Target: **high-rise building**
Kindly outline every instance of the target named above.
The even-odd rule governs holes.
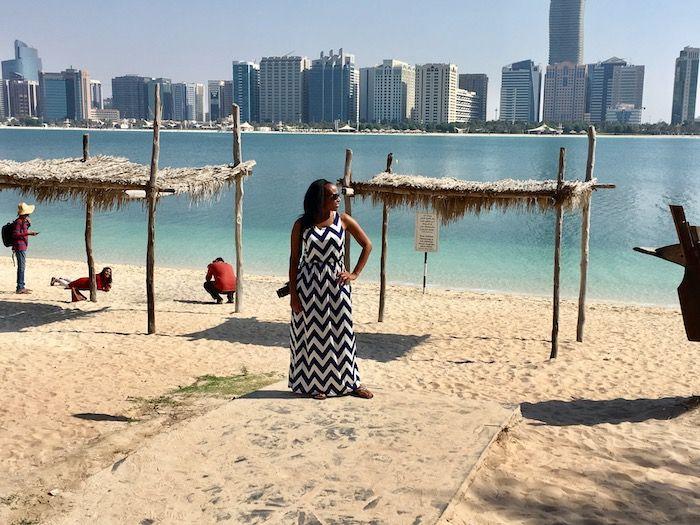
[[[573,64],[569,61],[552,65],[548,65],[545,77],[544,100],[544,120],[550,122],[570,122],[587,120],[586,101],[588,78],[588,65]]]
[[[194,112],[194,119],[198,122],[203,122],[207,120],[208,116],[207,111],[207,107],[206,86],[201,83],[194,83],[194,90],[195,103]]]
[[[470,91],[458,88],[456,96],[456,118],[455,122],[464,123],[475,120],[479,110],[477,102],[478,97],[475,92]]]
[[[33,48],[21,41],[15,39],[14,44],[15,59],[7,60],[1,62],[2,78],[6,80],[19,79],[38,81],[39,72],[43,69],[41,59],[39,58],[37,49]]]
[[[300,122],[307,119],[306,89],[307,73],[310,65],[308,58],[299,56],[285,56],[281,57],[262,57],[260,64],[260,122]]]
[[[624,103],[608,109],[606,113],[606,122],[609,123],[640,125],[642,118],[642,108],[635,108],[633,104],[624,104]]]
[[[101,81],[90,79],[91,101],[91,105],[92,109],[104,109],[103,103],[102,90],[102,86]]]
[[[125,75],[127,76],[116,77],[112,79],[112,108],[119,110],[122,118],[144,119],[147,118],[148,97],[147,82],[151,80],[150,78],[134,75]]]
[[[475,93],[476,98],[473,102],[475,106],[474,115],[474,120],[487,121],[487,106],[488,84],[488,76],[485,74],[460,74],[458,80],[458,88]]]
[[[372,85],[367,87],[372,90],[372,107],[370,112],[370,121],[388,123],[399,123],[411,119],[415,106],[416,97],[415,92],[416,75],[414,66],[397,60],[384,60],[382,64],[373,68],[372,79]]]
[[[225,118],[231,116],[232,112],[233,98],[233,86],[232,81],[224,81],[220,89],[220,118]]]
[[[7,111],[7,116],[18,118],[37,117],[38,93],[38,82],[30,80],[20,80],[14,79],[7,81],[7,93],[6,97]]]
[[[416,121],[422,124],[439,124],[456,122],[457,114],[457,106],[458,72],[457,66],[453,64],[432,64],[416,65],[416,83],[415,92],[416,100],[414,113]]]
[[[643,103],[644,66],[628,65],[624,60],[614,57],[596,64],[588,65],[589,86],[588,91],[587,112],[589,116],[589,121],[593,123],[607,122],[606,114],[608,109],[618,107],[622,105],[631,105],[633,109],[639,109],[641,114]]]
[[[222,118],[220,110],[221,102],[221,95],[224,84],[224,80],[209,80],[207,84],[208,89],[209,111],[208,113],[210,122],[215,122]]]
[[[91,103],[91,94],[89,74],[86,70],[78,70],[70,68],[59,73],[39,72],[39,112],[42,118],[47,121],[60,121],[64,120],[81,121],[90,119]]]
[[[0,118],[5,118],[9,117],[8,96],[8,81],[0,78]]]
[[[187,85],[184,83],[173,83],[172,86],[173,110],[173,120],[182,122],[188,120],[187,99]]]
[[[308,85],[307,85],[309,120],[311,122],[357,121],[359,110],[358,97],[359,71],[355,64],[354,55],[345,53],[341,47],[338,54],[334,54],[332,49],[327,57],[322,51],[319,59],[313,60],[308,75]]]
[[[616,68],[613,73],[612,94],[611,107],[617,107],[621,105],[632,105],[634,109],[643,110],[643,100],[644,84],[645,66],[641,65],[626,65]]]
[[[358,94],[359,100],[359,118],[361,122],[370,122],[374,121],[374,88],[376,67],[366,67],[360,68],[359,85],[359,90]]]
[[[549,14],[549,65],[565,62],[569,62],[577,65],[583,63],[584,21],[584,0],[551,0]]]
[[[196,103],[197,99],[196,97],[197,83],[186,83],[185,86],[186,91],[185,96],[186,104],[185,119],[189,121],[195,121],[197,116],[196,111]]]
[[[146,119],[151,120],[155,118],[155,86],[160,84],[161,110],[161,120],[173,120],[173,105],[172,82],[170,78],[156,78],[147,80],[147,108]]]
[[[259,65],[252,62],[232,61],[232,88],[233,102],[239,106],[240,110],[240,118],[241,122],[256,122],[260,121],[259,112],[260,80],[260,69]]]
[[[675,72],[672,109],[672,116],[671,120],[672,124],[678,124],[694,120],[696,103],[698,78],[698,68],[700,60],[700,48],[686,47],[681,51],[675,63]]]
[[[500,120],[514,122],[538,122],[540,118],[540,101],[542,72],[540,67],[531,60],[525,60],[502,67],[502,76],[500,98]]]

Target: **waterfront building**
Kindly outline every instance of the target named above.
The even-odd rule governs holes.
[[[583,121],[587,119],[586,106],[588,75],[588,66],[569,62],[565,62],[547,66],[547,71],[545,76],[544,99],[544,114],[543,119],[548,122],[566,122]]]
[[[624,60],[614,57],[605,61],[589,65],[588,69],[589,81],[587,111],[590,123],[601,123],[607,121],[606,115],[608,108],[631,104],[633,108],[641,110],[643,105],[644,66],[628,65]]]
[[[144,119],[147,118],[147,82],[151,80],[150,78],[134,75],[119,76],[112,79],[112,106],[119,111],[122,118]]]
[[[386,123],[399,123],[411,119],[414,111],[416,100],[415,88],[416,82],[415,66],[399,61],[390,59],[375,67],[372,75],[373,83],[371,121]]]
[[[120,120],[120,114],[118,110],[109,108],[93,108],[91,114],[93,119],[103,121],[113,121]]]
[[[209,80],[207,84],[207,89],[209,104],[209,109],[208,113],[210,122],[217,122],[221,117],[220,109],[221,101],[221,95],[224,82],[223,80]]]
[[[612,95],[611,107],[616,107],[626,104],[631,105],[636,109],[643,110],[643,104],[644,80],[645,70],[645,66],[641,65],[625,65],[615,69],[613,74]]]
[[[241,122],[256,122],[260,121],[259,110],[260,84],[260,66],[254,62],[232,61],[232,90],[233,102],[239,106],[240,110],[240,118]]]
[[[188,120],[187,99],[187,85],[184,83],[173,83],[172,86],[173,110],[173,120],[182,122]]]
[[[457,114],[457,100],[458,70],[456,65],[431,63],[432,64],[416,65],[416,83],[415,92],[416,100],[414,112],[415,120],[422,124],[439,124],[456,122]]]
[[[697,93],[698,75],[698,68],[700,60],[700,48],[689,47],[685,47],[681,52],[675,63],[675,76],[674,81],[671,124],[680,124],[686,122],[692,122],[695,118],[695,110]]]
[[[103,109],[102,86],[101,81],[90,79],[91,103],[91,108],[96,109]]]
[[[160,84],[161,106],[161,120],[173,120],[173,105],[172,82],[170,78],[156,78],[148,80],[146,84],[147,90],[147,107],[146,120],[153,120],[155,117],[155,86]]]
[[[220,103],[220,118],[223,119],[227,117],[231,116],[232,112],[233,98],[233,86],[232,81],[224,81],[220,88],[220,93],[219,97]]]
[[[642,108],[637,108],[632,104],[626,104],[622,103],[613,107],[608,108],[606,114],[606,123],[616,123],[623,124],[640,125],[642,120]]]
[[[479,111],[477,97],[476,93],[468,90],[458,88],[456,92],[456,118],[455,122],[464,123],[476,120],[476,117]]]
[[[308,99],[308,122],[339,122],[357,122],[359,115],[359,102],[358,98],[359,82],[359,71],[355,64],[354,55],[345,53],[341,47],[338,54],[334,54],[332,49],[327,56],[321,51],[319,59],[313,60],[308,75],[307,93]]]
[[[194,119],[198,122],[204,122],[207,120],[206,89],[205,85],[202,83],[194,83],[194,97],[195,101],[194,112]]]
[[[2,78],[6,80],[19,79],[29,80],[38,82],[39,78],[39,72],[43,69],[41,60],[38,55],[38,50],[19,40],[14,40],[14,50],[15,58],[1,62]]]
[[[551,0],[549,12],[549,65],[566,62],[576,65],[582,64],[583,60],[584,26],[584,0]]]
[[[0,118],[5,118],[9,117],[8,94],[8,81],[0,78]]]
[[[77,121],[82,121],[90,118],[91,104],[91,93],[89,75],[87,71],[70,68],[59,73],[39,72],[39,113],[44,120],[54,122],[66,120]]]
[[[475,107],[473,120],[486,121],[487,117],[488,76],[485,74],[460,74],[458,78],[458,88],[475,93],[476,97],[474,101]]]
[[[502,67],[502,76],[500,98],[500,120],[514,122],[540,122],[540,99],[542,74],[540,66],[535,64],[532,60],[525,60]]]
[[[374,122],[374,89],[376,66],[372,67],[368,67],[360,68],[358,96],[359,98],[359,118],[361,122]]]
[[[23,118],[34,117],[38,117],[38,82],[30,80],[22,80],[12,79],[7,81],[7,93],[5,97],[7,110],[7,117]]]
[[[297,123],[307,119],[308,108],[305,102],[307,99],[305,86],[307,79],[307,72],[310,66],[309,58],[298,56],[285,56],[281,57],[262,57],[260,64],[260,122],[282,122]]]

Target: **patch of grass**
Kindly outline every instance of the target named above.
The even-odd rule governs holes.
[[[198,377],[192,385],[181,387],[171,392],[171,395],[182,395],[186,396],[197,395],[216,397],[222,397],[241,396],[257,390],[275,382],[280,378],[276,373],[250,374],[244,369],[241,374],[229,376],[206,375]]]

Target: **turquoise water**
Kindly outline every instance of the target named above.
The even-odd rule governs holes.
[[[310,181],[322,177],[334,180],[342,176],[346,146],[354,150],[353,175],[356,180],[367,179],[383,169],[387,152],[393,152],[397,172],[480,180],[508,178],[555,179],[559,146],[567,147],[567,179],[584,177],[587,145],[585,137],[386,136],[339,135],[244,134],[243,157],[257,160],[254,176],[245,183],[244,220],[245,267],[247,272],[284,276],[287,268],[289,228],[300,212],[303,194]],[[677,241],[667,204],[683,204],[691,222],[700,223],[700,140],[689,138],[631,138],[599,137],[595,176],[602,182],[617,183],[617,189],[597,192],[593,199],[589,296],[597,299],[666,305],[677,303],[675,290],[682,276],[681,267],[631,251],[634,245],[659,246]],[[429,285],[547,295],[551,294],[554,220],[553,213],[492,212],[468,217],[441,230],[440,252],[429,256]],[[160,200],[157,216],[157,260],[160,265],[200,268],[217,256],[233,259],[233,199],[229,191],[219,201],[192,207],[186,198],[170,197]],[[98,265],[120,262],[144,264],[146,212],[140,203],[133,203],[121,210],[96,214],[94,247]],[[82,203],[62,202],[38,206],[32,222],[42,235],[32,240],[31,255],[37,257],[84,259],[84,209]],[[231,162],[231,135],[223,133],[179,132],[162,134],[160,166],[191,166]],[[81,155],[81,131],[21,130],[0,130],[0,157],[18,160]],[[414,213],[403,209],[390,212],[388,269],[390,282],[420,284],[423,256],[413,250]],[[125,156],[136,162],[149,163],[151,134],[134,131],[90,131],[91,153]],[[571,298],[577,295],[580,230],[580,213],[571,213],[564,217],[562,276],[563,294]],[[378,280],[381,210],[359,200],[354,203],[354,214],[376,244],[363,279]],[[21,196],[11,190],[0,192],[0,214],[10,219]]]

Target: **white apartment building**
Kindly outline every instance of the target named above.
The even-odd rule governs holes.
[[[411,119],[415,104],[415,67],[406,63],[396,60],[384,60],[382,64],[373,68],[373,85],[367,88],[373,90],[371,101],[372,107],[367,109],[369,120],[375,122],[401,122]]]
[[[414,120],[422,124],[436,124],[457,122],[457,106],[458,72],[457,66],[453,64],[431,64],[417,65],[415,72],[416,76]]]
[[[195,99],[194,110],[194,119],[198,122],[204,122],[207,118],[207,111],[206,107],[207,101],[207,89],[203,83],[194,83],[194,95]]]
[[[281,57],[263,57],[260,62],[260,122],[302,122],[306,112],[304,97],[304,88],[306,71],[310,68],[310,61],[307,57],[295,56],[285,56]]]
[[[456,95],[456,118],[454,122],[465,123],[475,119],[479,116],[479,103],[477,93],[463,89],[458,88]]]

